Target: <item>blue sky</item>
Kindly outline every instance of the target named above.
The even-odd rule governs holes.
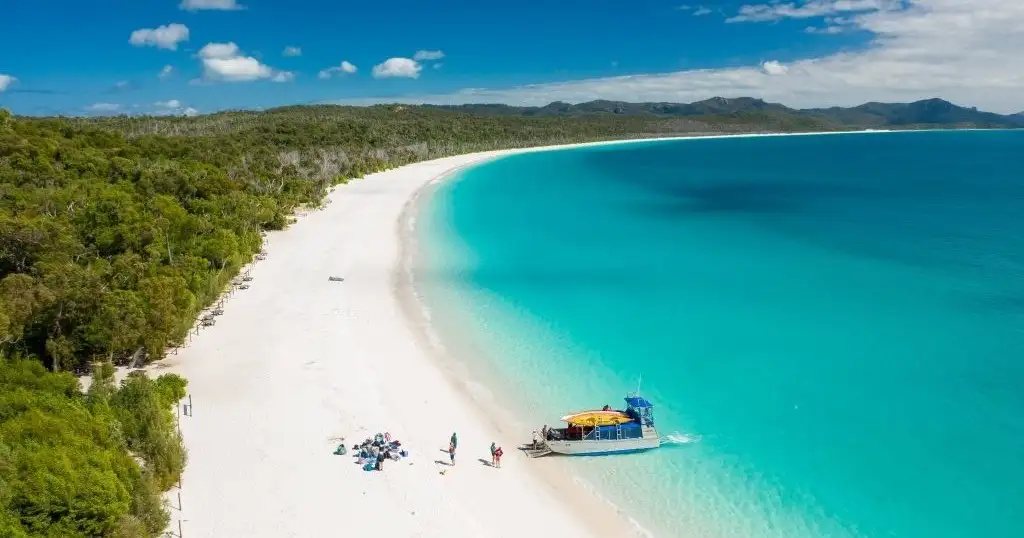
[[[128,1],[7,0],[0,29],[0,105],[24,114],[177,113],[321,102],[364,103],[385,101],[545,103],[554,100],[580,101],[595,98],[689,101],[716,95],[761,97],[794,106],[848,105],[871,100],[902,100],[938,96],[1005,112],[1024,109],[1019,53],[1024,47],[1019,34],[1002,43],[985,35],[1017,34],[1024,15],[1016,0],[983,0],[980,8],[966,11],[951,0],[801,0],[763,4],[742,1],[580,0],[491,3],[450,0],[429,3],[410,0],[382,0],[371,2],[242,0],[244,7],[231,9],[236,0],[166,0]],[[330,77],[317,74],[344,61],[356,71],[333,70]],[[972,58],[965,46],[955,47],[957,39],[966,42],[984,57]],[[285,55],[286,47],[301,48],[301,55]]]

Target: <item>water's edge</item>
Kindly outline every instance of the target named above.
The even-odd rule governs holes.
[[[482,420],[490,424],[503,439],[509,451],[523,443],[528,442],[535,427],[509,409],[498,404],[493,387],[503,386],[500,379],[489,379],[476,369],[472,371],[461,357],[480,356],[485,352],[465,342],[443,341],[432,324],[431,310],[416,286],[416,263],[421,247],[416,237],[417,216],[442,182],[451,181],[462,171],[499,159],[510,154],[487,156],[468,164],[454,167],[436,176],[422,186],[404,206],[396,228],[399,238],[399,263],[393,274],[393,292],[410,330],[457,392],[475,410]],[[589,515],[577,518],[593,535],[614,538],[625,536],[653,538],[653,534],[642,527],[626,513],[602,496],[599,491],[580,478],[573,475],[555,459],[528,460],[522,455],[523,465],[573,513]],[[624,142],[644,142],[648,140],[633,140]]]

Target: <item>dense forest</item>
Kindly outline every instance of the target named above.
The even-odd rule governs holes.
[[[795,114],[756,102],[742,106],[725,99],[699,115],[648,107],[628,113],[620,105],[554,113],[398,105],[285,107],[264,112],[235,111],[195,117],[24,118],[0,110],[0,536],[157,536],[168,519],[159,495],[177,479],[186,457],[170,411],[184,393],[185,381],[172,375],[153,380],[134,373],[118,385],[113,382],[112,365],[140,364],[161,358],[168,347],[182,341],[198,315],[260,250],[264,231],[284,228],[297,206],[319,204],[330,187],[375,171],[435,157],[499,148],[655,136],[760,132],[835,130],[845,126],[819,114]],[[73,374],[89,372],[94,380],[84,394]]]
[[[182,340],[201,309],[211,303],[237,272],[260,248],[263,231],[283,228],[295,206],[319,202],[331,186],[366,173],[429,158],[484,149],[692,132],[721,132],[821,128],[808,121],[765,123],[765,118],[651,121],[645,118],[501,118],[466,114],[424,107],[382,106],[374,107],[291,107],[262,113],[234,112],[194,118],[119,117],[98,119],[16,118],[5,113],[0,120],[0,351],[36,357],[52,370],[83,372],[96,360],[136,364],[161,357],[169,344]]]

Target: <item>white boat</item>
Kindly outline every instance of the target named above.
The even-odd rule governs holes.
[[[566,427],[562,428],[543,429],[531,445],[523,447],[527,454],[533,458],[552,454],[577,455],[586,455],[591,456],[637,452],[658,448],[660,444],[660,438],[654,425],[653,404],[637,394],[625,397],[625,401],[627,405],[625,410],[612,410],[608,405],[603,409],[578,412],[562,417],[562,421],[566,423]]]

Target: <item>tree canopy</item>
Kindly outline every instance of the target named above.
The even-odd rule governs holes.
[[[184,392],[184,379],[169,373],[153,381],[142,374],[132,374],[116,388],[113,382],[113,367],[108,364],[96,370],[88,395],[81,392],[77,378],[67,373],[50,373],[37,360],[11,360],[0,358],[0,537],[44,536],[48,537],[155,536],[166,527],[169,517],[161,501],[161,492],[175,482],[185,463],[184,450],[169,409]]]

